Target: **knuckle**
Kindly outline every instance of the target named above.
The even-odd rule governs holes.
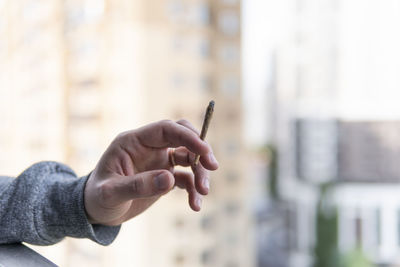
[[[177,121],[178,124],[187,125],[191,125],[191,124],[188,120],[184,119],[181,119]]]
[[[113,186],[110,182],[105,182],[99,186],[99,193],[100,199],[106,203],[111,201],[111,200],[113,196],[114,187]]]
[[[167,119],[163,120],[161,120],[160,123],[162,126],[169,126],[175,123],[171,120]]]
[[[186,161],[191,165],[195,162],[195,159],[196,155],[194,153],[190,152],[187,153]]]
[[[160,126],[161,134],[164,139],[169,139],[171,133],[171,129],[174,123],[172,120],[163,120],[159,122]]]
[[[128,131],[125,131],[120,133],[116,136],[115,140],[121,140],[125,138],[128,134]]]
[[[132,187],[133,193],[139,195],[144,193],[145,185],[144,179],[142,177],[138,177],[133,180],[133,184]]]

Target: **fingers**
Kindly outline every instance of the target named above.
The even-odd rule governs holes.
[[[168,192],[173,188],[174,184],[179,187],[186,189],[189,195],[189,206],[195,211],[200,211],[202,202],[202,197],[196,189],[194,175],[191,173],[177,170],[173,174],[165,170],[159,170],[146,172],[130,177],[119,177],[115,179],[110,179],[103,183],[100,187],[101,202],[108,207],[113,207],[133,199],[147,198],[160,196]]]
[[[209,153],[200,157],[200,160],[205,168],[210,170],[214,170],[218,169],[218,162],[215,157],[213,151],[212,153],[212,149]],[[198,135],[200,135],[199,131],[188,121],[183,119],[180,120],[176,122],[192,131]]]
[[[126,201],[139,198],[146,198],[160,196],[166,193],[172,189],[174,185],[174,178],[171,172],[164,170],[143,172],[133,176],[118,177],[117,179],[111,179],[104,182],[100,187],[101,200],[108,206],[118,205]]]
[[[219,164],[214,155],[212,151],[210,154],[204,155],[200,157],[200,161],[201,163],[206,169],[211,170],[213,171],[218,169],[219,165]],[[194,163],[194,160],[193,161]]]
[[[191,130],[198,135],[200,135],[200,133],[189,121],[182,119],[180,120],[179,121],[178,119],[177,124],[179,124]]]
[[[190,206],[192,210],[196,211],[200,211],[202,202],[202,197],[196,190],[194,183],[194,178],[193,174],[189,172],[179,171],[175,171],[174,174],[175,179],[175,183],[178,187],[186,189],[189,195],[188,201]]]
[[[190,151],[184,147],[180,147],[176,149],[175,150],[174,155],[175,165],[178,165],[186,167],[194,165],[195,158],[195,154]],[[214,156],[212,152],[208,154],[200,157],[200,161],[201,163],[204,167],[205,168],[209,170],[214,170],[218,169],[218,163]]]
[[[206,169],[215,170],[217,166],[215,166],[208,161],[204,159],[204,164],[206,164],[206,168],[204,167],[202,161],[199,165],[194,166],[193,162],[195,161],[195,154],[189,151],[185,147],[180,147],[175,150],[174,157],[176,164],[184,167],[191,166],[194,174],[196,188],[199,193],[206,195],[209,193],[209,173]]]
[[[198,135],[194,132],[188,128],[182,125],[172,121],[166,120],[155,123],[150,124],[139,129],[136,132],[140,142],[144,145],[148,147],[158,148],[177,147],[184,146],[188,148],[191,152],[202,155],[206,155],[211,152],[211,148],[206,142],[202,141]]]
[[[209,181],[209,172],[203,167],[201,163],[200,163],[195,166],[192,166],[192,170],[194,174],[195,180],[195,184],[197,191],[203,195],[207,195],[209,192],[209,186],[210,188]]]

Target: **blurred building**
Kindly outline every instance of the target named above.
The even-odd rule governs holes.
[[[395,46],[400,44],[400,39],[395,33],[400,21],[398,16],[399,4],[394,2],[362,1],[338,1],[299,0],[285,2],[287,6],[285,17],[290,19],[289,33],[277,52],[276,92],[278,97],[277,110],[277,143],[280,154],[280,189],[284,199],[296,206],[296,214],[290,219],[295,225],[295,246],[288,249],[289,266],[312,266],[315,262],[315,249],[317,236],[317,207],[320,200],[321,184],[333,183],[330,195],[331,204],[338,208],[338,251],[345,256],[360,247],[368,260],[379,266],[390,266],[398,264],[400,253],[399,232],[399,207],[398,194],[400,177],[398,167],[400,137],[398,131],[400,116],[398,105],[393,102],[398,96],[399,77],[395,72],[400,61],[399,51]]]
[[[81,175],[90,172],[105,149],[118,132],[137,127],[152,121],[168,118],[176,119],[187,118],[200,128],[206,106],[211,99],[216,100],[216,112],[209,134],[209,140],[213,146],[222,168],[211,178],[211,194],[204,200],[202,212],[195,214],[188,209],[186,193],[177,191],[164,198],[147,213],[126,224],[114,244],[107,248],[102,248],[88,241],[67,239],[58,245],[46,248],[34,248],[61,266],[217,266],[230,267],[253,266],[254,260],[251,238],[251,218],[246,196],[248,192],[244,171],[244,151],[242,142],[241,91],[241,5],[240,0],[196,1],[173,0],[61,1],[36,0],[22,1],[0,1],[0,107],[1,111],[0,166],[2,173],[14,176],[35,161],[48,159],[66,162]]]

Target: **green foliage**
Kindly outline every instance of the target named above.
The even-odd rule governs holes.
[[[373,267],[373,263],[372,265],[366,256],[363,252],[361,248],[358,247],[352,251],[346,255],[345,255],[342,267]]]
[[[340,266],[340,259],[338,251],[338,215],[337,208],[327,206],[327,197],[329,190],[330,184],[323,184],[320,189],[320,198],[318,203],[317,212],[316,240],[315,253],[315,260],[314,267],[336,267]]]
[[[278,178],[278,154],[277,150],[274,145],[271,145],[271,144],[266,146],[265,150],[269,160],[269,167],[268,165],[269,171],[269,185],[269,191],[271,198],[275,200],[279,200]]]
[[[343,256],[340,255],[338,249],[338,213],[337,208],[330,205],[329,202],[329,198],[328,194],[332,184],[328,183],[320,186],[320,197],[317,209],[317,227],[316,231],[317,237],[315,249],[315,260],[314,267],[373,267],[373,266],[364,253],[359,245],[353,250]]]

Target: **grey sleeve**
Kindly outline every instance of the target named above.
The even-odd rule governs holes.
[[[40,245],[50,245],[59,242],[66,236],[78,238],[88,238],[102,245],[108,245],[116,238],[121,226],[113,226],[93,225],[88,222],[84,206],[84,189],[88,176],[79,179],[69,167],[55,162],[40,162],[30,167],[16,178],[0,177],[0,244],[23,242]]]

